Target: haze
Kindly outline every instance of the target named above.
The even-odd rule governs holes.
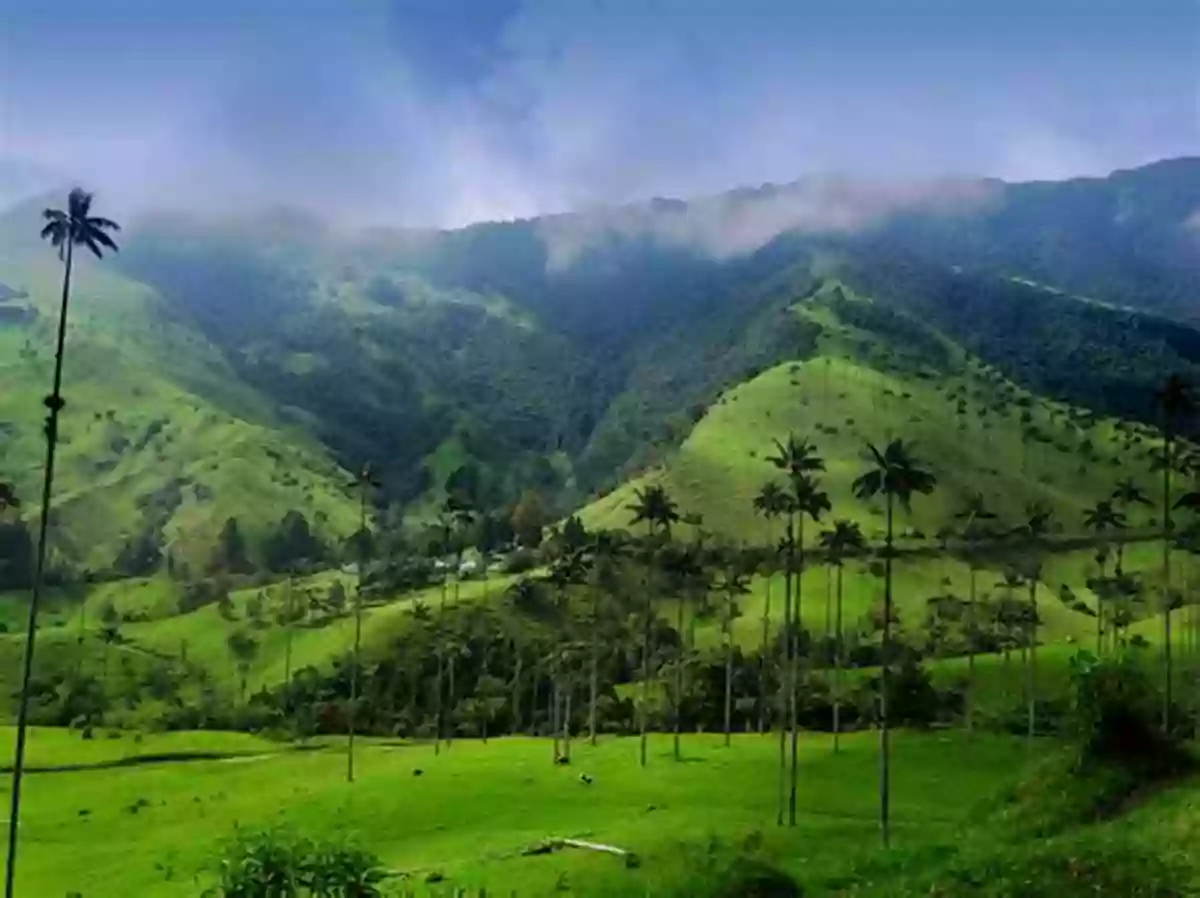
[[[105,208],[115,212],[152,205],[229,209],[274,202],[302,206],[347,223],[447,226],[661,196],[690,196],[821,172],[883,180],[986,175],[1017,181],[1095,174],[1200,150],[1200,7],[1192,0],[1015,0],[1007,3],[954,0],[719,0],[217,0],[189,4],[156,0],[0,0],[0,201],[76,179],[106,194]]]

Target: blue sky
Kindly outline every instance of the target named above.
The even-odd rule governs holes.
[[[1200,3],[1191,0],[264,0],[0,0],[0,192],[63,177],[77,178],[129,205],[189,203],[225,207],[279,201],[305,205],[347,221],[448,225],[662,195],[685,196],[824,172],[879,179],[988,174],[1013,180],[1101,173],[1169,156],[1200,153]]]

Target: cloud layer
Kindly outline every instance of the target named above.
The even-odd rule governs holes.
[[[1093,173],[1200,150],[1197,98],[1200,9],[1190,0],[1017,0],[1003,5],[944,0],[805,2],[790,0],[283,0],[162,3],[155,0],[64,0],[51,4],[0,2],[0,202],[9,193],[62,178],[80,178],[121,206],[182,205],[234,210],[266,203],[295,203],[351,223],[452,225],[659,196],[690,196],[817,173],[902,182],[968,174],[1027,180]],[[772,216],[805,221],[805,202],[792,197],[740,224],[750,242]],[[834,197],[831,207],[853,218],[866,200]],[[689,218],[690,240],[711,244],[702,224]]]

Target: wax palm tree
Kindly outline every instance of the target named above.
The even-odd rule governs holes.
[[[793,593],[793,579],[796,575],[797,523],[798,518],[802,544],[803,518],[812,512],[801,504],[808,501],[818,517],[822,509],[817,495],[823,496],[811,475],[825,469],[825,461],[816,453],[816,447],[806,439],[798,439],[790,433],[786,443],[774,440],[776,452],[767,461],[787,477],[789,502],[787,513],[785,587],[785,643],[786,669],[784,678],[789,730],[791,735],[791,756],[788,797],[788,825],[795,825],[795,814],[798,738],[796,689],[797,685],[797,658],[799,649],[800,603],[800,582]]]
[[[1083,524],[1085,528],[1094,532],[1101,542],[1097,556],[1099,563],[1101,584],[1105,579],[1105,561],[1107,554],[1107,542],[1108,534],[1126,528],[1126,519],[1111,500],[1099,500],[1094,507],[1085,512]],[[1097,654],[1102,651],[1103,634],[1105,628],[1104,605],[1097,591]],[[1123,573],[1118,569],[1118,578]]]
[[[1028,738],[1030,746],[1035,735],[1036,715],[1036,669],[1039,619],[1038,599],[1037,592],[1041,574],[1041,563],[1035,560],[1027,564],[1026,579],[1029,589],[1028,641],[1029,647],[1029,664],[1027,668]],[[1034,502],[1026,506],[1026,519],[1022,529],[1026,537],[1035,545],[1039,544],[1052,527],[1053,516],[1049,508],[1040,503]]]
[[[362,468],[350,488],[359,490],[360,524],[358,535],[358,552],[354,617],[355,624],[352,660],[350,698],[348,724],[347,782],[354,783],[354,746],[358,696],[363,596],[363,578],[368,559],[369,540],[367,528],[368,497],[371,489],[382,485],[374,478],[369,461]]]
[[[835,753],[840,750],[841,672],[843,661],[843,580],[845,561],[849,558],[861,555],[867,548],[866,540],[859,525],[853,521],[839,518],[833,522],[832,527],[822,532],[819,541],[828,554],[829,561],[836,567],[836,592],[834,634],[833,732]]]
[[[1152,504],[1145,492],[1137,485],[1133,478],[1127,477],[1120,481],[1115,487],[1110,497],[1114,508],[1127,515],[1132,511],[1135,505],[1148,506]],[[1121,576],[1123,572],[1123,553],[1125,540],[1121,539],[1117,542],[1116,569],[1117,575]]]
[[[767,660],[770,632],[771,593],[774,576],[774,566],[768,561],[766,567],[766,590],[762,626],[762,637],[759,664],[759,709],[758,730],[760,734],[764,732],[767,700],[766,695],[766,682]],[[787,495],[781,487],[773,481],[767,481],[753,500],[754,511],[760,515],[769,523],[787,513],[790,503]]]
[[[639,718],[639,765],[645,767],[647,754],[647,739],[646,732],[648,711],[651,656],[651,639],[654,611],[650,574],[656,561],[655,537],[660,536],[669,540],[672,524],[681,520],[677,507],[663,486],[655,484],[635,491],[635,502],[628,508],[632,512],[631,525],[646,524],[649,540],[642,555],[646,574],[643,584],[644,593],[642,655],[642,700]]]
[[[975,680],[977,577],[979,566],[978,546],[981,538],[987,534],[988,522],[996,519],[996,514],[989,510],[981,493],[975,492],[967,496],[963,506],[955,515],[956,520],[962,522],[962,533],[966,541],[966,553],[969,575],[968,603],[966,624],[967,632],[968,666],[966,704],[966,727],[969,734],[973,731],[975,696]]]
[[[1164,732],[1169,731],[1173,681],[1171,634],[1173,603],[1170,585],[1170,543],[1172,532],[1171,474],[1174,461],[1173,454],[1177,433],[1181,424],[1195,413],[1196,407],[1190,384],[1178,375],[1171,375],[1155,395],[1163,417],[1162,496],[1162,563],[1164,640],[1163,645],[1164,683],[1162,722]]]
[[[724,606],[722,616],[722,632],[725,666],[724,727],[724,745],[729,747],[731,739],[732,687],[733,673],[733,642],[732,623],[737,614],[737,599],[749,592],[749,579],[746,567],[739,554],[734,551],[721,573],[717,588],[724,598]]]
[[[812,476],[799,475],[792,478],[791,489],[797,511],[796,518],[795,543],[798,554],[798,565],[795,578],[792,637],[793,642],[791,680],[789,725],[791,730],[791,755],[789,801],[789,826],[796,826],[798,751],[798,712],[795,692],[798,681],[797,667],[800,654],[800,639],[804,631],[801,610],[803,576],[805,569],[805,519],[810,518],[816,524],[824,512],[832,509],[827,495]]]
[[[852,483],[852,489],[857,497],[864,500],[882,494],[886,499],[885,596],[882,668],[881,672],[880,783],[880,819],[882,839],[885,847],[889,846],[890,776],[890,754],[887,698],[890,685],[892,598],[892,573],[894,538],[894,508],[896,501],[905,509],[909,508],[914,493],[930,494],[936,486],[936,478],[914,455],[911,444],[895,438],[881,451],[872,444],[867,445],[871,467]]]
[[[51,393],[43,400],[48,412],[45,424],[46,450],[37,547],[32,592],[29,610],[17,721],[17,733],[10,804],[8,851],[5,882],[5,898],[13,897],[21,787],[23,777],[30,681],[39,607],[43,587],[48,544],[48,530],[58,436],[59,415],[65,404],[62,395],[62,377],[74,250],[76,246],[85,247],[100,259],[106,250],[118,251],[117,245],[108,232],[120,231],[119,225],[109,219],[91,215],[93,195],[77,187],[70,191],[66,210],[46,208],[42,214],[46,223],[39,234],[58,250],[64,269]]]

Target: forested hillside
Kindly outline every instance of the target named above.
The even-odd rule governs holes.
[[[127,572],[144,572],[171,552],[203,568],[232,517],[248,538],[248,564],[262,564],[264,542],[287,508],[300,511],[333,552],[354,527],[347,473],[371,462],[382,484],[374,502],[417,521],[432,519],[451,477],[468,484],[479,506],[506,515],[532,491],[547,523],[663,461],[724,392],[781,364],[803,362],[824,352],[828,321],[790,311],[834,282],[872,302],[847,305],[837,315],[863,342],[896,347],[912,337],[914,320],[932,327],[1031,396],[1156,425],[1152,390],[1168,373],[1196,371],[1200,338],[1186,325],[1199,262],[1200,160],[1184,159],[1097,179],[1035,184],[959,183],[898,192],[867,185],[800,182],[702,198],[441,231],[342,232],[287,210],[223,221],[160,213],[132,222],[113,266],[83,268],[67,385],[67,470],[60,500],[63,562],[106,571],[121,553],[145,556]],[[33,484],[58,266],[36,237],[39,201],[12,208],[2,219],[0,338],[5,342],[6,472],[26,494]],[[952,389],[936,371],[930,386]]]

